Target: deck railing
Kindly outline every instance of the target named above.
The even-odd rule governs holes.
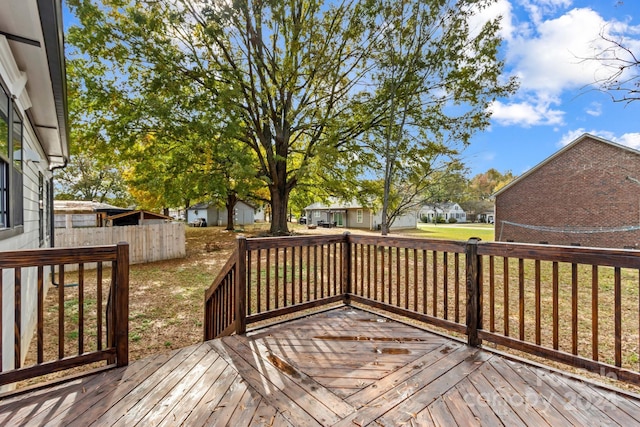
[[[237,252],[206,294],[205,340],[231,333],[245,333],[247,324],[339,301],[345,304],[357,303],[401,315],[465,335],[470,345],[479,346],[484,341],[640,384],[640,251],[505,243],[484,243],[475,238],[465,242],[442,241],[412,238],[345,235],[247,239],[239,238]],[[212,296],[217,292],[224,295],[217,300]]]
[[[80,366],[102,362],[108,365],[123,366],[128,364],[128,318],[129,248],[125,242],[117,245],[71,248],[53,248],[4,252],[0,256],[0,330],[5,332],[11,327],[14,331],[14,339],[11,347],[4,345],[5,339],[0,340],[0,352],[3,360],[11,359],[4,353],[13,352],[13,366],[5,366],[0,373],[0,385],[5,385]],[[29,349],[29,342],[24,339],[30,325],[31,308],[35,308],[35,335]],[[90,271],[84,267],[90,263],[97,263],[97,268]],[[47,317],[57,319],[53,325],[47,323]],[[52,290],[47,298],[47,290],[52,287],[57,288]],[[4,321],[8,318],[13,318],[9,325]],[[13,315],[4,315],[10,308]]]

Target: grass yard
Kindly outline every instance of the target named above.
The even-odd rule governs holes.
[[[467,240],[473,237],[477,237],[484,241],[494,241],[494,226],[491,224],[475,224],[471,223],[459,224],[432,224],[418,223],[418,230],[403,231],[402,234],[414,237],[420,237],[433,239],[456,240]]]

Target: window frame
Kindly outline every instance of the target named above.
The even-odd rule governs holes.
[[[361,224],[363,223],[364,216],[363,213],[363,209],[357,209],[356,212],[356,223]]]
[[[4,81],[0,80],[0,90],[6,99],[6,106],[7,110],[6,125],[7,132],[6,141],[7,152],[0,152],[0,200],[0,208],[5,211],[0,213],[0,217],[4,217],[4,221],[0,230],[0,240],[24,233],[24,140],[25,118],[19,111]],[[17,156],[15,150],[16,145],[20,148]],[[14,136],[19,133],[18,139]],[[17,132],[16,125],[20,128]]]

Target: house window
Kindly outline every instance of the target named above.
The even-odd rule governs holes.
[[[23,122],[16,108],[11,106],[11,101],[4,88],[0,85],[0,229],[14,228],[23,224],[23,177],[22,172]]]
[[[356,218],[357,223],[363,223],[363,211],[362,209],[358,209],[356,214],[357,216],[357,220]]]
[[[321,214],[320,211],[314,211],[314,217],[316,218],[320,218]]]

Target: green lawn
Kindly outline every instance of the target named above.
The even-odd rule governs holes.
[[[418,230],[407,230],[402,234],[418,237],[449,240],[467,240],[472,237],[477,237],[484,241],[494,241],[494,227],[490,224],[475,224],[471,223],[465,224],[432,224],[418,223]]]

